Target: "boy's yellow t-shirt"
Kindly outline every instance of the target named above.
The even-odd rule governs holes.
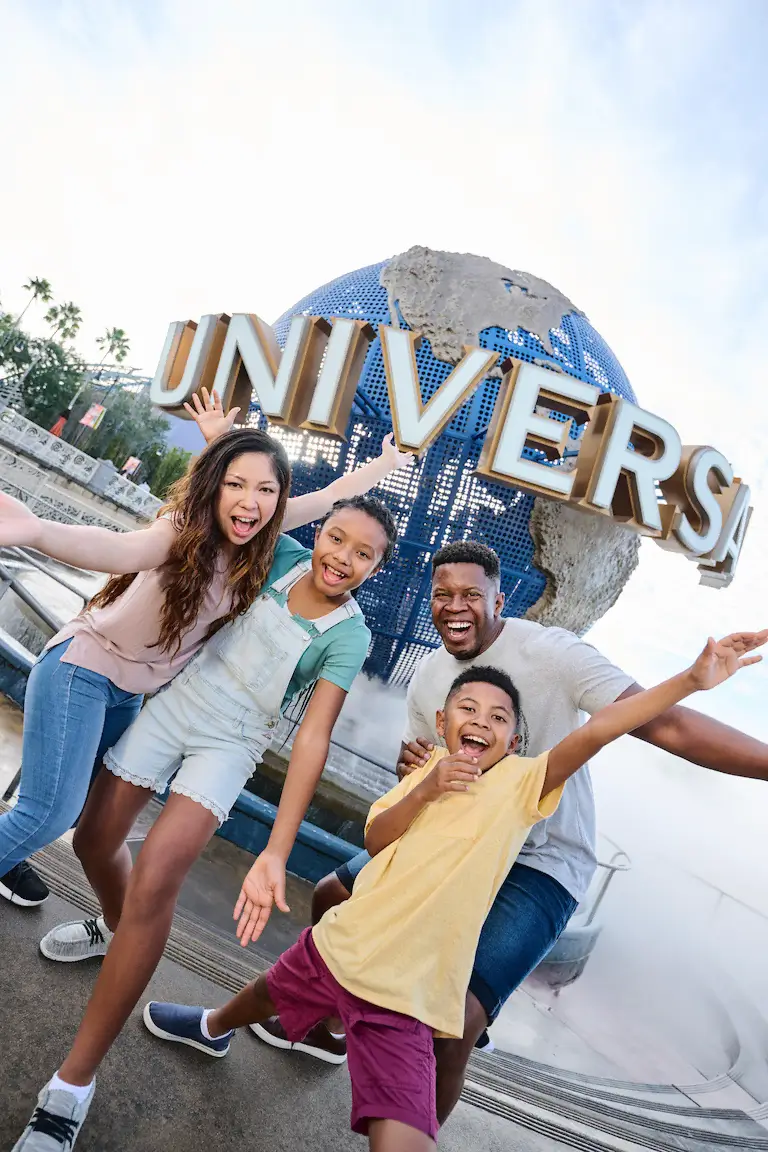
[[[562,787],[540,800],[549,753],[533,758],[508,756],[487,771],[464,793],[448,793],[425,807],[400,838],[372,858],[357,877],[351,899],[327,912],[313,930],[313,940],[332,974],[345,989],[364,1000],[420,1020],[441,1036],[459,1037],[463,1035],[465,999],[481,929],[495,897],[527,837],[532,825],[556,811]],[[396,804],[426,777],[448,750],[438,747],[424,767],[417,769],[371,807],[366,829],[377,815]]]

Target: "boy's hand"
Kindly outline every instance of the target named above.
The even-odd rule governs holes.
[[[460,752],[442,758],[436,766],[417,787],[424,799],[430,803],[446,793],[468,791],[470,784],[476,781],[481,774],[476,759]]]
[[[433,750],[434,744],[421,737],[404,745],[401,752],[401,757],[396,768],[398,778],[401,780],[416,769],[426,764]]]
[[[747,656],[741,655],[764,643],[768,636],[766,632],[733,634],[718,642],[710,637],[704,649],[689,670],[689,674],[694,686],[694,690],[705,690],[712,689],[731,677],[742,668],[762,661],[762,655]]]
[[[198,425],[207,443],[211,443],[220,436],[230,431],[240,411],[239,407],[233,408],[225,415],[218,393],[214,390],[211,397],[206,388],[201,388],[200,395],[194,394],[192,398],[194,407],[186,401],[183,406]]]
[[[233,919],[239,920],[236,933],[243,947],[256,941],[265,927],[274,902],[280,911],[286,913],[290,911],[285,898],[285,886],[286,882],[284,861],[265,850],[261,853],[245,878],[234,910]]]
[[[743,632],[730,634],[718,642],[719,645],[732,648],[736,654],[740,656],[746,653],[764,645],[768,639],[768,628],[758,632]]]

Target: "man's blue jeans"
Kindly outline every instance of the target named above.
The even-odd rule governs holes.
[[[21,779],[18,802],[14,808],[0,816],[0,876],[30,855],[51,843],[73,826],[82,811],[93,775],[107,749],[114,745],[138,713],[143,697],[120,689],[100,674],[60,661],[66,642],[41,656],[30,674],[25,697]]]

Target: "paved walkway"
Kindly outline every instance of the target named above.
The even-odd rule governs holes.
[[[166,1047],[146,1032],[137,1009],[103,1066],[89,1118],[76,1152],[186,1152],[190,1149],[237,1148],[253,1152],[280,1152],[302,1148],[314,1152],[352,1152],[366,1145],[349,1130],[350,1093],[346,1069],[324,1066],[308,1057],[287,1055],[267,1048],[247,1031],[238,1036],[228,1059],[213,1061],[183,1047]],[[0,1001],[3,1011],[0,1032],[0,1152],[9,1151],[30,1115],[37,1091],[58,1065],[76,1029],[93,983],[97,962],[63,966],[44,960],[36,946],[41,935],[58,921],[78,915],[72,907],[53,895],[41,909],[24,911],[3,903],[0,909]],[[463,1103],[445,1129],[439,1146],[447,1152],[550,1152],[563,1146]],[[208,1004],[221,1003],[227,994],[215,985],[164,959],[150,986],[146,998]]]

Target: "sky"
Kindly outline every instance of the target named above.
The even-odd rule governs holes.
[[[131,341],[130,365],[153,374],[169,321],[213,312],[254,311],[270,321],[309,291],[336,276],[418,245],[480,254],[547,279],[583,309],[619,357],[642,405],[670,420],[686,443],[714,444],[753,488],[754,515],[734,584],[724,592],[699,587],[695,565],[645,542],[640,567],[616,607],[593,630],[590,639],[645,684],[678,670],[711,634],[768,626],[763,560],[768,540],[765,450],[765,331],[768,326],[768,124],[763,64],[768,41],[768,6],[757,0],[496,0],[393,0],[389,3],[217,0],[41,0],[28,6],[0,0],[0,90],[3,112],[0,301],[14,313],[25,303],[21,285],[32,275],[51,279],[58,300],[74,299],[87,317],[77,347],[86,358],[96,358],[95,337],[109,325],[125,327]],[[693,872],[768,910],[760,837],[768,819],[768,786],[717,778],[649,753],[646,799],[631,814],[618,773],[627,757],[614,751],[598,766],[597,785],[607,829],[631,841],[635,852],[681,854]],[[752,670],[695,705],[768,741],[767,671]],[[656,807],[670,827],[686,825],[685,848],[650,832],[639,811]],[[643,789],[641,765],[626,777]]]

